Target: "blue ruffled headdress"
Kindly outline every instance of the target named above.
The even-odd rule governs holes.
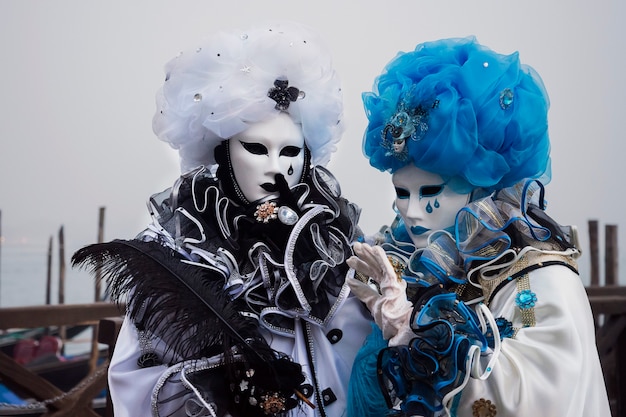
[[[455,191],[465,193],[480,187],[489,192],[511,186],[526,178],[540,178],[544,184],[550,180],[550,149],[547,118],[549,100],[541,78],[531,67],[521,64],[517,52],[509,55],[498,54],[478,43],[474,37],[447,39],[420,44],[411,52],[401,52],[390,62],[375,82],[373,92],[363,93],[363,102],[369,122],[364,138],[363,150],[371,165],[383,171],[393,172],[410,163],[426,171],[441,175]]]

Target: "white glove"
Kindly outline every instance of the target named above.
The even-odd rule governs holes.
[[[371,286],[355,278],[348,278],[347,282],[351,290],[360,300],[364,302],[372,314],[377,325],[381,328],[384,338],[389,340],[389,346],[394,346],[406,344],[415,336],[409,325],[409,323],[413,307],[406,297],[406,281],[398,278],[383,249],[378,246],[371,246],[367,244],[355,243],[353,249],[356,255],[347,259],[347,264],[357,272],[369,277],[377,283],[380,289],[380,293]]]

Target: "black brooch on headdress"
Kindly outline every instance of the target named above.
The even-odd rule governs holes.
[[[293,86],[289,87],[288,84],[288,80],[282,80],[278,79],[274,81],[274,86],[268,92],[268,96],[276,102],[275,108],[278,110],[284,111],[288,109],[290,103],[295,101],[299,98],[304,98],[305,94],[304,92]]]
[[[436,108],[439,104],[439,100],[434,100],[431,106],[426,107],[421,104],[416,107],[409,108],[404,99],[398,107],[397,111],[389,120],[381,132],[382,140],[381,145],[388,150],[387,155],[392,155],[402,161],[406,161],[408,157],[408,151],[406,141],[409,138],[416,141],[421,140],[428,130],[428,117],[430,109]]]

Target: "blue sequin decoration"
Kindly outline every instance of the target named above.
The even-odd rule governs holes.
[[[520,309],[529,309],[534,307],[537,300],[536,294],[530,290],[526,289],[517,293],[515,301]]]
[[[515,332],[512,323],[503,317],[499,317],[495,319],[496,325],[499,331],[500,336],[500,340],[507,338],[512,338]],[[488,329],[486,333],[486,336],[489,346],[493,348],[495,346],[494,339],[494,333],[488,324]]]

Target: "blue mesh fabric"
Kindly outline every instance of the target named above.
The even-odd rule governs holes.
[[[363,102],[369,122],[363,139],[363,150],[371,165],[382,171],[394,172],[410,162],[427,171],[439,174],[458,192],[468,192],[478,187],[491,191],[508,187],[526,178],[541,178],[544,183],[549,182],[550,152],[547,117],[549,100],[541,78],[531,67],[521,64],[517,53],[506,55],[499,54],[478,43],[474,37],[447,39],[420,44],[411,52],[401,52],[390,62],[376,80],[372,92],[363,93]],[[404,109],[410,114],[420,107],[423,115],[420,120],[421,134],[406,138],[407,157],[401,158],[384,144],[385,137],[390,135],[386,128],[394,116]]]

